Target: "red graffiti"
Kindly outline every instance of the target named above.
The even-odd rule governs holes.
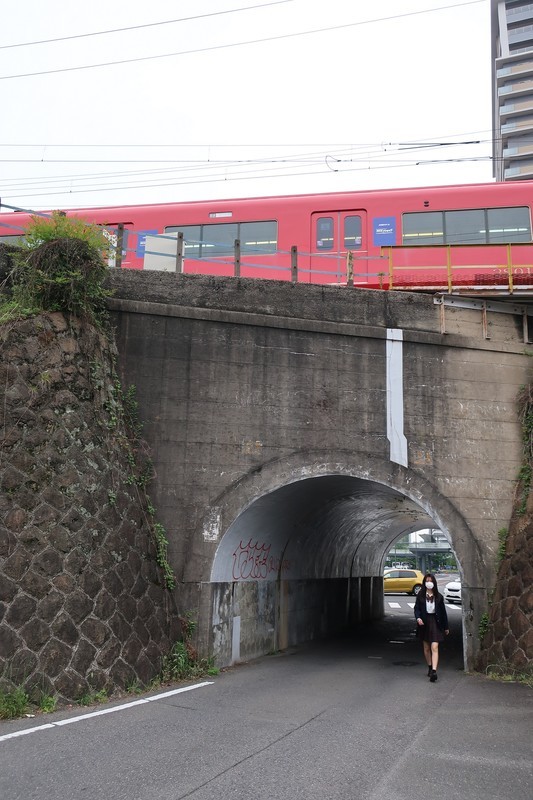
[[[290,563],[285,559],[281,560],[270,555],[271,544],[254,542],[250,539],[246,545],[241,540],[239,546],[233,554],[233,580],[260,579],[265,579],[272,573],[278,573],[279,570],[284,571],[290,569]]]

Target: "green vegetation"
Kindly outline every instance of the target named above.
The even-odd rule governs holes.
[[[164,657],[160,679],[161,683],[187,679],[193,679],[209,675],[216,675],[220,671],[213,664],[212,659],[199,659],[196,651],[192,644],[191,640],[197,626],[190,613],[180,619],[182,626],[182,639],[176,642],[168,655]]]
[[[498,549],[497,558],[498,566],[505,556],[506,552],[507,539],[508,535],[508,530],[505,526],[498,531],[499,546]]]
[[[0,325],[5,324],[12,321],[30,316],[36,312],[32,309],[27,309],[20,305],[20,303],[11,299],[4,299],[0,298]]]
[[[171,591],[175,588],[176,584],[175,576],[168,560],[168,555],[167,551],[168,545],[168,541],[164,527],[159,523],[153,523],[152,528],[156,543],[156,560],[163,572],[165,584],[168,590]]]
[[[518,500],[516,512],[519,516],[525,514],[533,475],[533,386],[530,384],[521,387],[517,398],[519,419],[522,427],[522,437],[524,462],[519,472],[518,479]]]
[[[44,713],[50,713],[56,710],[57,702],[57,698],[49,695],[44,695],[40,698],[39,705],[39,710]]]
[[[103,404],[104,416],[102,423],[109,430],[117,431],[117,440],[122,448],[125,462],[123,480],[127,485],[137,487],[141,504],[146,510],[145,519],[155,541],[157,565],[161,568],[165,587],[171,592],[176,586],[176,580],[168,559],[168,542],[164,525],[155,521],[156,511],[147,494],[147,487],[154,474],[152,463],[145,451],[145,446],[141,438],[142,424],[139,420],[135,386],[131,385],[124,391],[113,364],[111,374],[107,374],[102,364],[93,360],[90,365],[90,376],[95,391],[101,391],[110,386]],[[108,489],[108,504],[113,507],[117,504],[118,496],[116,491]]]
[[[102,690],[87,693],[83,695],[78,699],[78,704],[84,706],[92,705],[104,702],[108,700],[108,694],[106,689],[100,689]]]
[[[533,665],[526,666],[522,669],[518,669],[510,668],[508,664],[489,664],[485,671],[486,675],[489,679],[504,682],[513,682],[525,684],[533,689]]]
[[[27,693],[19,687],[10,692],[0,690],[0,719],[6,720],[16,718],[22,716],[25,712],[28,706],[29,699]]]
[[[489,624],[489,615],[485,612],[480,619],[478,631],[481,643],[488,630]]]
[[[107,243],[101,228],[78,219],[70,218],[57,211],[49,218],[33,217],[20,247],[14,256],[15,266],[11,275],[12,293],[10,313],[14,314],[16,309],[25,314],[41,311],[60,311],[88,318],[100,328],[107,319],[105,301],[110,292],[103,287],[108,268],[105,258]]]

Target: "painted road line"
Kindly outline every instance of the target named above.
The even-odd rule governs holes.
[[[151,696],[108,708],[101,709],[97,711],[64,719],[59,721],[45,724],[0,736],[0,742],[5,740],[19,737],[43,730],[75,723],[95,717],[113,713],[156,701],[185,692],[213,684],[213,681],[200,682],[201,683],[168,691]]]
[[[399,603],[393,602],[389,602],[388,605],[392,608],[401,608],[401,606]]]

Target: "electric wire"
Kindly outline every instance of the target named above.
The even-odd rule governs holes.
[[[284,40],[334,31],[387,21],[405,18],[483,3],[486,0],[468,0],[464,2],[443,6],[436,8],[402,13],[379,18],[303,31],[288,33],[240,42],[236,42],[191,49],[169,53],[159,54],[107,62],[46,70],[0,76],[0,80],[5,80],[40,76],[120,65],[124,64],[145,62],[160,59],[222,50],[230,48],[261,44],[267,42]]]
[[[91,37],[124,32],[155,27],[202,19],[246,11],[293,2],[295,0],[275,0],[272,2],[267,2],[256,5],[214,12],[187,17],[156,22],[99,31],[35,41],[0,45],[0,50],[38,45]]]
[[[338,150],[318,151],[306,154],[300,153],[286,154],[280,157],[270,158],[226,160],[210,159],[204,163],[198,160],[189,162],[184,160],[177,162],[186,165],[179,168],[173,167],[163,168],[156,170],[135,170],[105,173],[87,173],[80,175],[49,176],[48,178],[32,179],[31,177],[4,181],[3,188],[30,186],[33,182],[47,185],[51,185],[55,182],[81,183],[94,182],[98,179],[98,184],[103,186],[111,180],[118,178],[126,178],[142,175],[161,175],[165,173],[182,174],[188,171],[194,171],[197,175],[206,170],[212,170],[214,165],[223,166],[227,169],[232,168],[240,168],[242,173],[242,166],[257,165],[254,172],[259,172],[259,166],[274,165],[299,164],[303,166],[319,163],[329,156],[338,164],[358,162],[384,162],[396,165],[418,163],[408,159],[393,159],[391,151],[378,150],[374,149],[358,152],[354,158],[350,151]],[[434,148],[422,145],[420,149],[426,152]],[[464,142],[448,143],[454,146],[463,146]],[[139,160],[135,163],[152,163]],[[404,152],[401,146],[396,152]],[[275,170],[285,167],[275,166]],[[270,166],[264,170],[272,171]],[[412,152],[419,148],[412,147]]]

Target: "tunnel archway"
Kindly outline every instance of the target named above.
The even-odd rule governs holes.
[[[479,577],[483,571],[477,543],[456,509],[423,478],[397,465],[375,463],[361,475],[356,471],[322,463],[303,469],[275,462],[231,488],[219,502],[220,535],[209,577],[212,590],[211,609],[211,652],[219,665],[227,665],[348,629],[353,624],[383,617],[382,569],[386,553],[398,537],[424,527],[439,527],[449,538],[459,563],[468,565],[464,575],[465,585],[482,586]],[[463,630],[465,665],[472,661],[475,645],[473,633]]]

